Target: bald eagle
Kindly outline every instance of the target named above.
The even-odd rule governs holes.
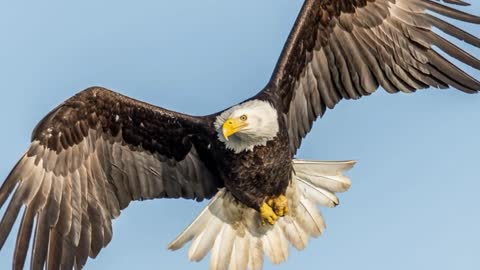
[[[305,248],[310,237],[317,237],[324,231],[325,225],[316,205],[334,207],[339,203],[335,193],[347,191],[351,183],[344,173],[354,165],[354,161],[323,162],[294,159],[296,152],[315,120],[343,99],[355,99],[369,95],[380,87],[390,93],[403,92],[409,93],[424,88],[455,88],[466,93],[477,93],[480,89],[480,83],[447,60],[438,50],[476,69],[480,69],[480,61],[430,29],[434,28],[479,48],[480,39],[439,18],[437,14],[464,22],[480,24],[480,17],[454,9],[452,5],[467,5],[461,0],[446,0],[441,3],[429,0],[306,0],[291,32],[269,83],[256,95],[223,111],[205,116],[190,116],[141,102],[100,87],[89,88],[72,97],[50,112],[34,129],[30,146],[7,177],[0,189],[0,205],[5,211],[0,223],[0,249],[4,244],[15,221],[22,214],[13,261],[13,269],[24,268],[32,234],[31,269],[82,269],[89,257],[94,258],[112,239],[112,222],[131,201],[160,198],[211,199],[208,205],[199,215],[169,246],[173,251],[192,241],[188,255],[191,260],[200,260],[211,251],[211,269],[262,269],[264,254],[277,264],[287,260],[289,244],[298,249]]]

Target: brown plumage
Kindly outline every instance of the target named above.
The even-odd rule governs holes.
[[[314,0],[305,2],[276,67],[271,80],[265,90],[280,95],[284,104],[289,126],[291,148],[294,152],[300,146],[301,140],[310,130],[315,119],[323,114],[327,108],[332,109],[341,99],[356,99],[371,94],[380,86],[390,93],[403,92],[408,93],[430,87],[443,89],[451,86],[467,93],[476,93],[480,88],[480,82],[464,72],[434,50],[434,46],[458,60],[480,70],[480,61],[431,30],[436,27],[446,34],[461,40],[476,47],[480,47],[479,38],[427,12],[434,12],[453,19],[480,25],[479,17],[456,10],[449,6],[428,0],[377,0],[373,1],[359,0]],[[467,5],[462,1],[445,1],[451,5]]]
[[[276,262],[286,260],[286,254],[277,254],[273,244],[276,240],[282,248],[290,242],[297,248],[304,248],[309,236],[318,236],[324,229],[323,219],[312,211],[313,201],[331,207],[339,203],[333,192],[345,191],[350,184],[340,175],[354,163],[315,164],[314,172],[326,175],[309,175],[310,162],[293,162],[294,155],[316,119],[343,99],[356,99],[371,94],[380,86],[390,93],[403,92],[409,93],[427,87],[442,88],[453,87],[469,94],[480,91],[480,82],[466,74],[436,51],[434,47],[479,70],[480,61],[432,31],[433,27],[479,48],[480,39],[427,12],[431,12],[464,22],[480,24],[479,17],[456,10],[451,6],[467,4],[459,0],[451,0],[440,3],[428,0],[306,0],[286,44],[270,81],[262,91],[250,100],[261,100],[273,105],[278,113],[278,134],[264,145],[254,147],[252,151],[232,152],[218,138],[218,131],[213,125],[220,113],[202,117],[188,116],[131,99],[103,88],[92,87],[74,96],[48,114],[34,130],[30,147],[8,176],[0,189],[0,207],[11,198],[0,224],[0,249],[4,244],[16,219],[22,216],[13,259],[13,269],[23,269],[32,233],[34,234],[31,269],[61,269],[82,268],[89,257],[95,258],[112,238],[112,222],[131,201],[158,198],[183,198],[201,200],[217,195],[207,210],[223,218],[222,223],[212,218],[195,222],[169,247],[176,249],[193,239],[192,259],[200,259],[213,247],[213,269],[223,269],[234,262],[240,267],[261,268],[263,257],[262,244],[269,257]],[[285,218],[292,221],[267,230],[251,224],[256,212],[267,197],[286,194],[298,216],[307,212],[311,222],[296,220],[293,214]],[[209,221],[221,227],[222,240],[203,234]],[[251,240],[244,242],[239,238],[241,226]],[[291,176],[295,166],[300,170],[298,176]],[[218,256],[224,246],[228,256]],[[233,246],[233,241],[242,247]]]
[[[4,243],[22,206],[26,207],[18,237],[14,261],[15,268],[22,268],[32,231],[33,219],[37,216],[32,261],[33,269],[41,269],[46,261],[50,269],[57,269],[59,264],[73,265],[75,260],[77,267],[83,266],[88,256],[95,257],[101,249],[110,242],[112,235],[111,221],[133,200],[160,198],[184,198],[200,200],[212,197],[223,184],[206,168],[196,149],[205,146],[196,142],[196,137],[189,137],[192,131],[203,128],[197,119],[151,106],[125,97],[102,88],[90,88],[69,99],[45,117],[34,130],[30,148],[11,172],[0,190],[0,203],[3,204],[10,194],[15,191],[11,201],[0,224],[0,247]]]

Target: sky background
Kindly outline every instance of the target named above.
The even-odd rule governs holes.
[[[177,111],[200,115],[218,111],[253,95],[266,84],[301,5],[302,0],[254,0],[232,1],[208,0],[160,1],[156,0],[128,1],[8,1],[0,0],[0,148],[0,178],[4,178],[28,146],[32,128],[41,118],[58,104],[82,89],[94,85],[104,86],[126,95]],[[299,158],[329,160],[357,159],[359,164],[349,173],[353,183],[351,190],[340,195],[341,203],[337,208],[322,210],[328,227],[322,238],[312,240],[305,251],[298,252],[292,248],[288,262],[276,267],[266,262],[264,269],[440,269],[480,269],[480,195],[480,124],[480,96],[463,94],[457,91],[428,90],[412,95],[388,95],[380,91],[373,96],[357,101],[342,102],[317,123],[297,154]],[[209,259],[197,264],[188,262],[186,248],[176,252],[166,250],[167,244],[190,223],[205,205],[185,200],[157,200],[131,204],[114,223],[114,237],[109,246],[101,252],[97,259],[88,261],[86,269],[208,269]],[[0,269],[10,269],[16,228],[0,253]],[[476,35],[480,35],[480,26],[460,25]],[[480,15],[480,3],[464,9]],[[462,46],[479,58],[480,50]],[[466,68],[474,77],[480,77],[480,72]]]

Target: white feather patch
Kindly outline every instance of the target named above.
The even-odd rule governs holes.
[[[227,149],[230,149],[237,153],[244,151],[251,151],[256,146],[264,146],[269,141],[276,137],[279,130],[278,118],[278,114],[275,108],[267,101],[256,100],[252,100],[232,107],[219,114],[214,124],[217,131],[218,139],[224,143]],[[222,128],[225,121],[229,118],[236,118],[242,115],[247,115],[247,126],[231,136],[226,140],[223,134]]]
[[[229,269],[232,270],[242,270],[247,268],[249,257],[249,253],[250,237],[244,236],[238,236],[235,238],[234,245],[232,251]]]
[[[218,234],[216,241],[212,250],[211,256],[210,269],[213,270],[227,270],[231,259],[232,250],[233,248],[233,244],[235,240],[236,234],[233,229],[228,223],[224,223]]]
[[[192,223],[169,245],[169,249],[175,250],[180,248],[188,242],[192,241],[189,253],[189,258],[196,261],[201,260],[211,250],[211,257],[210,270],[228,269],[235,270],[262,270],[265,254],[275,265],[287,260],[289,243],[299,250],[304,249],[307,245],[310,237],[319,237],[325,229],[324,219],[316,205],[318,204],[330,207],[335,206],[338,202],[335,192],[346,191],[350,185],[350,180],[342,174],[354,165],[355,161],[348,161],[330,162],[294,160],[293,166],[295,172],[292,176],[292,181],[286,192],[289,203],[290,212],[284,217],[280,218],[274,226],[262,226],[257,212],[236,201],[231,194],[224,189],[220,190],[208,205]]]

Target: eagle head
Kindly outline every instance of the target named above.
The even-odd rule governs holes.
[[[264,145],[269,141],[275,138],[279,130],[278,116],[277,111],[269,102],[260,100],[251,100],[230,108],[220,114],[215,121],[215,126],[219,140],[225,143],[226,148],[233,150],[236,153],[252,150],[255,146]]]

